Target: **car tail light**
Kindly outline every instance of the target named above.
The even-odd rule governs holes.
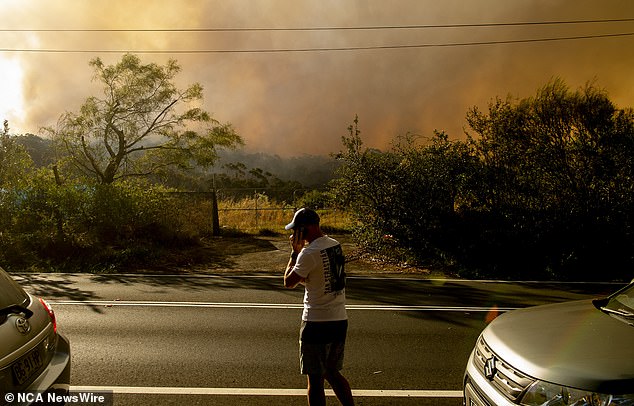
[[[54,334],[55,333],[57,333],[57,328],[56,317],[54,312],[52,308],[44,299],[40,298],[39,300],[46,310],[50,318],[53,325]]]

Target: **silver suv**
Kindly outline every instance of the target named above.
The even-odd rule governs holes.
[[[54,312],[47,302],[24,291],[4,270],[0,269],[0,404],[21,404],[18,394],[23,394],[23,399],[29,399],[26,394],[40,393],[51,391],[61,394],[69,392],[71,359],[69,340],[59,333]]]
[[[478,339],[467,365],[464,382],[464,406],[509,405],[548,406],[634,406],[634,282],[626,287],[605,299],[577,301],[532,307],[513,311],[503,314],[486,327]]]

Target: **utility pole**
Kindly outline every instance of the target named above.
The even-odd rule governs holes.
[[[213,174],[212,181],[212,236],[220,236],[219,214],[217,198],[217,194],[215,180],[215,174]]]

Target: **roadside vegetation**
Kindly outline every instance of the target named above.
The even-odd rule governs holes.
[[[467,112],[468,137],[457,140],[440,131],[427,138],[411,134],[397,136],[386,152],[364,147],[358,118],[342,138],[342,149],[319,167],[312,179],[324,179],[317,184],[282,178],[279,174],[240,162],[220,162],[222,152],[238,148],[244,143],[229,124],[220,123],[199,107],[203,90],[196,83],[181,91],[172,83],[180,68],[174,60],[163,66],[142,63],[135,55],[125,55],[119,63],[107,67],[97,58],[90,65],[103,88],[102,96],[89,97],[77,113],[62,113],[56,126],[45,129],[46,137],[11,134],[8,122],[0,132],[0,265],[14,271],[112,272],[168,263],[175,253],[201,247],[213,250],[215,237],[277,236],[296,208],[306,206],[318,209],[334,233],[350,233],[365,252],[400,264],[441,269],[461,276],[483,278],[609,280],[630,278],[634,259],[634,115],[631,109],[616,108],[605,92],[591,84],[573,91],[561,80],[553,80],[527,99],[494,98],[485,112],[475,108]]]
[[[471,131],[465,141],[451,140],[445,133],[438,133],[421,144],[413,134],[397,138],[388,152],[364,148],[357,121],[349,128],[349,135],[343,138],[344,150],[337,156],[344,162],[334,183],[335,196],[355,217],[359,225],[355,233],[364,246],[402,261],[452,269],[462,276],[487,278],[595,280],[631,279],[634,262],[634,114],[632,109],[618,109],[603,91],[592,85],[572,92],[562,80],[555,80],[537,91],[535,96],[519,100],[497,98],[490,103],[487,112],[474,108],[466,114]]]
[[[173,259],[185,256],[174,253],[213,249],[214,238],[218,233],[236,238],[254,235],[274,235],[280,232],[297,205],[321,205],[322,192],[310,190],[296,180],[281,180],[270,172],[238,162],[220,162],[220,153],[238,148],[244,143],[229,124],[222,124],[201,108],[203,91],[197,83],[180,90],[173,82],[181,67],[172,59],[165,65],[143,64],[137,56],[127,54],[116,64],[107,66],[98,58],[90,62],[96,81],[103,87],[101,95],[88,97],[78,112],[62,112],[56,125],[43,129],[45,137],[33,135],[12,135],[7,121],[0,133],[0,265],[11,271],[123,272],[143,267],[168,266]],[[334,210],[325,210],[325,222],[333,219],[345,229],[345,219]],[[214,230],[214,214],[220,218],[219,230]],[[323,177],[323,171],[308,174]],[[202,255],[202,260],[215,257]]]

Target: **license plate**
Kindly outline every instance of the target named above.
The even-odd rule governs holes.
[[[13,375],[18,384],[20,385],[27,381],[42,365],[42,359],[39,351],[36,347],[36,349],[26,355],[17,361],[12,365]]]

